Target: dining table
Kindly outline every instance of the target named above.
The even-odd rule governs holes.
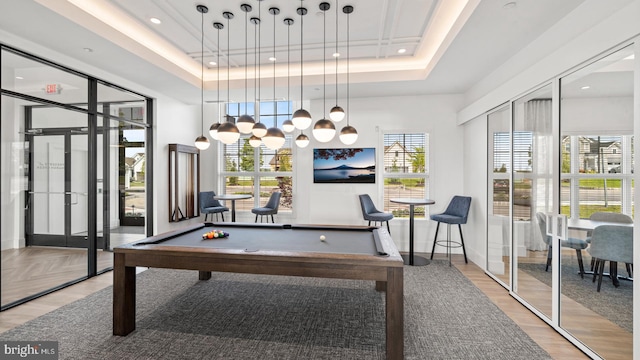
[[[434,200],[423,198],[390,198],[389,201],[395,203],[409,205],[410,210],[409,215],[409,255],[402,255],[404,261],[406,265],[417,266],[429,265],[430,260],[420,256],[414,255],[414,227],[415,215],[414,211],[416,205],[431,205],[436,204]]]
[[[242,200],[252,198],[252,195],[248,194],[221,194],[213,196],[215,197],[213,198],[217,200],[231,201],[231,208],[232,222],[236,222],[236,213],[235,208],[236,210],[235,202],[238,200]]]

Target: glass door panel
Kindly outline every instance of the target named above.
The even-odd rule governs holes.
[[[510,285],[511,253],[510,194],[511,145],[510,126],[510,107],[508,106],[488,114],[488,172],[489,178],[487,192],[488,196],[487,241],[487,270],[507,287]]]
[[[561,212],[574,219],[588,219],[593,216],[604,217],[613,220],[633,216],[634,160],[634,97],[633,82],[635,61],[632,47],[627,47],[603,58],[561,79],[561,109],[560,118],[562,134]],[[569,236],[575,239],[589,240],[589,248],[577,251],[571,248],[562,248],[560,292],[560,326],[603,358],[631,358],[633,351],[633,281],[625,280],[628,276],[626,264],[617,262],[618,284],[605,275],[602,281],[601,291],[597,291],[597,283],[593,283],[591,249],[594,245],[591,231],[570,229]],[[586,273],[583,278],[579,273],[578,252],[582,260]],[[614,240],[606,242],[612,254],[616,254]],[[607,260],[604,272],[609,273],[612,268]]]
[[[32,144],[32,165],[33,173],[32,188],[30,200],[30,208],[32,209],[33,231],[32,245],[46,245],[56,237],[65,237],[66,214],[65,209],[66,204],[65,181],[65,135],[52,135],[50,136],[34,136]],[[58,240],[62,242],[53,242],[49,245],[63,245],[66,241]]]
[[[512,174],[513,178],[512,197],[513,219],[512,217],[514,255],[516,262],[516,269],[514,285],[514,291],[527,302],[550,319],[552,318],[552,293],[551,281],[553,268],[547,264],[550,247],[546,236],[541,233],[541,220],[545,217],[537,215],[553,211],[553,132],[551,84],[516,100],[513,105],[512,160]]]

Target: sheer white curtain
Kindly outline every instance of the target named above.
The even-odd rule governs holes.
[[[553,203],[553,138],[552,103],[551,99],[534,99],[524,103],[524,126],[526,130],[531,132],[531,171],[530,175],[531,187],[531,208],[529,234],[524,238],[526,248],[530,250],[545,250],[546,246],[542,239],[535,215],[538,212],[546,212],[551,211]]]

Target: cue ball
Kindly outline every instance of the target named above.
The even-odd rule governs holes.
[[[325,241],[326,239],[327,238],[323,235],[320,236],[320,241]]]

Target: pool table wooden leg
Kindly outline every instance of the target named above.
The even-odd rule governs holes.
[[[136,304],[135,298],[136,292],[136,278],[135,267],[125,267],[125,255],[120,253],[114,253],[113,290],[113,335],[125,336],[135,330],[135,316],[136,312],[135,308]]]
[[[207,280],[211,279],[212,273],[211,275],[211,271],[199,271],[199,280]]]
[[[403,267],[396,267],[394,268],[388,268],[387,273],[386,296],[386,351],[387,359],[404,359],[404,337],[403,333],[404,325],[403,280]]]

